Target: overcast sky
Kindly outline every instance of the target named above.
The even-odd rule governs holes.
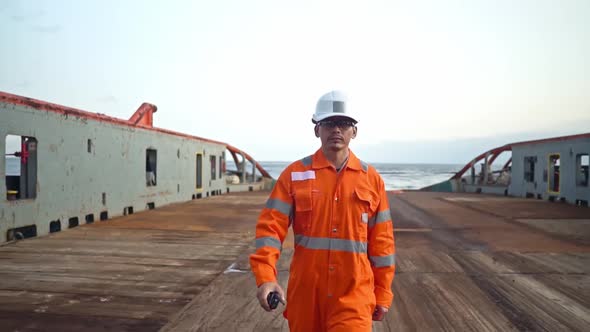
[[[513,141],[551,136],[590,132],[590,0],[430,1],[225,1],[40,1],[4,0],[0,2],[0,90],[90,111],[128,119],[143,101],[158,105],[153,124],[160,127],[226,142],[250,153],[255,159],[288,161],[304,157],[320,147],[310,120],[318,97],[332,89],[346,90],[351,100],[350,108],[359,115],[359,134],[350,147],[360,156],[371,162],[435,162],[464,163],[484,150]]]

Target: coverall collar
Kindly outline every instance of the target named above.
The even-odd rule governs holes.
[[[321,148],[314,153],[312,159],[311,169],[320,169],[330,167],[332,166],[325,156]],[[345,166],[345,167],[353,170],[364,171],[361,165],[360,161],[353,152],[349,149],[348,161]]]

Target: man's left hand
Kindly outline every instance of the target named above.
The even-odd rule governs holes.
[[[372,320],[375,321],[379,321],[383,320],[385,313],[389,312],[388,311],[388,308],[378,305],[376,305],[374,312],[372,316]]]

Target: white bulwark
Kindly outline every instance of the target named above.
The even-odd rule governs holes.
[[[0,160],[0,243],[60,231],[73,227],[168,204],[222,194],[230,191],[259,190],[268,185],[267,176],[250,176],[250,182],[232,180],[226,181],[225,153],[228,145],[224,143],[152,127],[152,117],[157,107],[144,103],[129,120],[118,119],[0,92],[0,151],[5,157]],[[242,180],[246,179],[246,161],[236,167],[242,171]],[[234,160],[239,160],[232,150]],[[17,172],[11,172],[16,166]]]
[[[422,189],[424,191],[479,193],[521,197],[563,202],[588,207],[590,200],[590,185],[589,181],[590,165],[590,133],[579,134],[507,144],[482,153],[466,165],[448,180]],[[494,168],[494,161],[499,160],[498,156],[508,156],[507,160],[502,166]]]
[[[590,136],[580,136],[562,140],[548,140],[543,142],[515,144],[512,147],[512,180],[509,186],[509,194],[514,196],[531,197],[547,200],[558,200],[574,204],[583,202],[586,207],[590,199],[589,173]]]

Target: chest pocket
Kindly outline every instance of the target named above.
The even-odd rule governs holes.
[[[357,220],[354,223],[356,230],[359,234],[362,240],[366,240],[367,237],[369,220],[376,214],[379,203],[379,196],[369,188],[358,187],[354,190],[352,202],[352,220]]]
[[[307,180],[305,181],[292,182],[293,193],[295,204],[295,213],[293,223],[293,229],[295,234],[303,234],[308,232],[311,226],[311,221],[313,205],[312,186],[312,180]]]

